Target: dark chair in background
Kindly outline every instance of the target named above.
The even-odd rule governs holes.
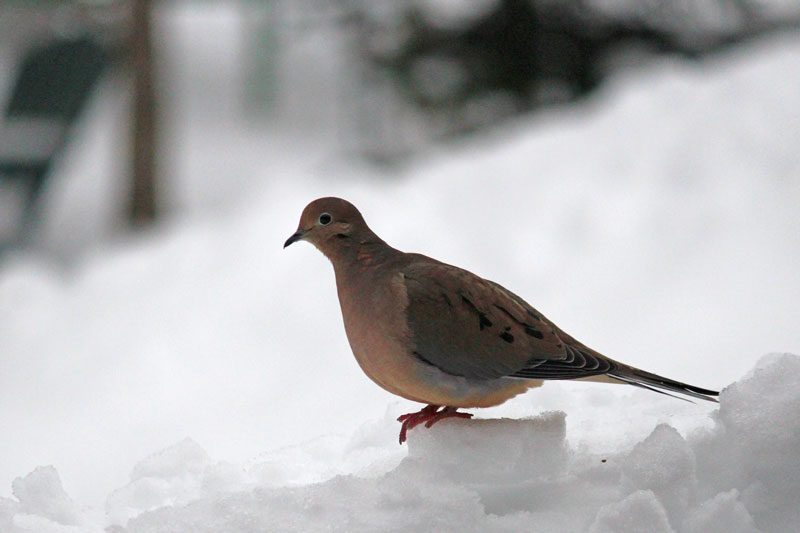
[[[12,186],[20,200],[19,216],[6,236],[0,233],[0,251],[9,246],[22,244],[30,233],[38,217],[39,200],[52,163],[69,139],[70,132],[109,60],[107,50],[89,37],[52,40],[27,52],[21,63],[8,103],[0,120],[0,186]],[[0,197],[0,210],[4,209]]]

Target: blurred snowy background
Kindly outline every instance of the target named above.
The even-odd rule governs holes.
[[[620,2],[420,0],[406,2],[222,1],[1,1],[0,6],[0,402],[0,531],[99,531],[112,523],[137,531],[249,531],[254,523],[286,530],[416,530],[503,531],[568,529],[679,531],[784,531],[799,518],[793,503],[800,495],[797,357],[760,357],[773,351],[800,354],[800,4],[792,1]],[[703,387],[723,388],[751,373],[722,396],[722,406],[690,404],[621,386],[553,383],[476,416],[533,420],[453,422],[411,433],[408,448],[397,446],[397,415],[419,406],[390,396],[364,377],[346,346],[330,264],[309,246],[281,250],[306,203],[326,194],[344,197],[358,205],[371,227],[392,245],[468,268],[519,293],[573,336],[618,360]],[[81,59],[66,74],[53,71],[55,43]],[[42,84],[39,68],[66,82]],[[577,512],[572,492],[579,491],[586,506]]]

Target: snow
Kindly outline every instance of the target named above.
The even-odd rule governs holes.
[[[77,511],[74,503],[64,490],[57,472],[53,466],[46,466],[37,468],[23,478],[16,478],[12,485],[13,493],[20,503],[19,512],[25,514],[33,514],[49,519],[54,522],[67,525],[73,525],[77,523]]]
[[[673,531],[669,524],[667,513],[653,492],[649,490],[639,490],[619,502],[607,505],[600,509],[595,520],[589,529],[589,533],[646,533],[650,532],[663,533],[672,533]]]
[[[734,533],[752,533],[758,531],[749,512],[739,498],[739,492],[735,489],[725,492],[721,492],[707,501],[702,503],[689,514],[683,525],[686,533],[700,533],[710,531],[726,531]]]
[[[636,444],[627,456],[626,461],[622,467],[622,484],[629,489],[647,490],[654,494],[670,516],[680,516],[685,513],[696,492],[695,458],[689,446],[681,435],[669,425],[661,424],[644,440]]]
[[[143,460],[135,465],[130,475],[130,483],[111,493],[105,502],[109,520],[113,523],[123,523],[143,510],[158,508],[166,504],[174,505],[187,503],[201,496],[204,485],[212,486],[219,475],[214,472],[224,473],[225,465],[215,465],[203,448],[188,438]]]
[[[313,153],[262,132],[226,136],[228,123],[211,132],[201,119],[187,135],[174,120],[177,183],[214,183],[201,205],[145,234],[100,243],[65,269],[34,252],[9,255],[0,264],[0,429],[0,531],[96,532],[111,524],[130,532],[279,530],[640,531],[785,531],[800,521],[796,504],[800,497],[800,358],[771,352],[800,352],[799,216],[800,38],[786,34],[699,64],[664,61],[645,72],[624,74],[579,108],[521,118],[502,130],[439,149],[392,176]],[[331,270],[324,257],[306,245],[280,250],[308,200],[331,193],[352,200],[379,234],[399,249],[419,251],[496,280],[527,299],[575,337],[621,361],[701,386],[724,389],[719,406],[682,402],[630,387],[554,382],[492,409],[477,410],[475,420],[451,420],[410,432],[408,446],[398,446],[396,417],[419,406],[390,397],[361,374],[344,339]],[[79,200],[107,171],[89,164],[112,159],[102,152],[66,164],[66,177],[49,199],[56,209],[46,231],[48,243],[78,242],[91,221],[91,206],[108,205],[91,196],[86,212]],[[87,138],[115,138],[107,130],[122,113],[107,99],[93,109],[84,132]],[[230,197],[245,177],[252,178],[238,202],[213,212],[209,196]],[[236,160],[227,190],[219,155]]]
[[[409,434],[408,453],[398,464],[384,463],[385,470],[337,475],[321,483],[287,483],[280,471],[295,468],[284,451],[265,456],[252,465],[235,465],[211,460],[198,444],[188,438],[137,463],[127,485],[112,493],[106,503],[106,517],[123,531],[132,533],[278,530],[283,531],[521,531],[660,532],[731,531],[790,531],[800,518],[796,503],[800,495],[800,421],[791,415],[800,407],[800,355],[776,354],[761,359],[754,372],[723,390],[711,429],[700,428],[684,436],[667,424],[658,425],[648,437],[629,448],[602,455],[578,450],[566,439],[566,413],[554,411],[522,419],[448,419],[429,429],[414,428]],[[77,524],[77,509],[63,490],[54,467],[43,467],[14,482],[14,493],[20,503],[2,499],[1,515],[12,533],[37,530],[43,525],[53,531],[72,531],[56,524]],[[388,419],[369,422],[350,440],[350,453],[374,446],[391,455],[390,446],[362,439],[371,426],[387,424]],[[103,531],[83,525],[81,531]]]

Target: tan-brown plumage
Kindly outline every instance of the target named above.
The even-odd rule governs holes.
[[[461,407],[486,407],[497,405],[547,379],[591,379],[601,381],[625,382],[659,392],[668,391],[713,401],[718,392],[688,385],[625,365],[599,354],[567,335],[524,300],[498,284],[420,254],[403,253],[387,245],[367,225],[358,210],[346,200],[323,197],[309,204],[303,211],[297,232],[286,241],[285,246],[304,239],[322,251],[333,264],[346,334],[357,361],[365,373],[388,392],[429,405],[419,412],[399,417],[403,423],[400,439],[402,443],[407,430],[423,422],[428,426],[443,418],[472,416],[455,410]]]

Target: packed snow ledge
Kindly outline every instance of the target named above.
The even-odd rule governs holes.
[[[789,354],[764,356],[753,371],[721,392],[719,408],[710,414],[711,425],[683,436],[667,422],[657,425],[651,434],[628,449],[610,454],[588,452],[572,445],[566,438],[565,412],[551,411],[526,419],[446,420],[429,429],[416,428],[409,434],[408,455],[397,463],[389,448],[374,439],[391,421],[387,420],[366,424],[341,448],[333,442],[316,442],[262,457],[249,466],[213,462],[199,445],[189,438],[140,462],[133,469],[130,482],[107,498],[106,515],[110,531],[142,532],[363,531],[581,531],[619,533],[638,531],[659,532],[781,532],[794,530],[800,518],[800,357]],[[13,483],[14,500],[0,499],[0,530],[6,532],[74,532],[103,531],[66,496],[54,467],[42,467]],[[323,482],[301,485],[291,483],[291,472],[314,460],[362,464],[359,474],[337,475]],[[645,402],[658,396],[641,393],[635,400]]]

